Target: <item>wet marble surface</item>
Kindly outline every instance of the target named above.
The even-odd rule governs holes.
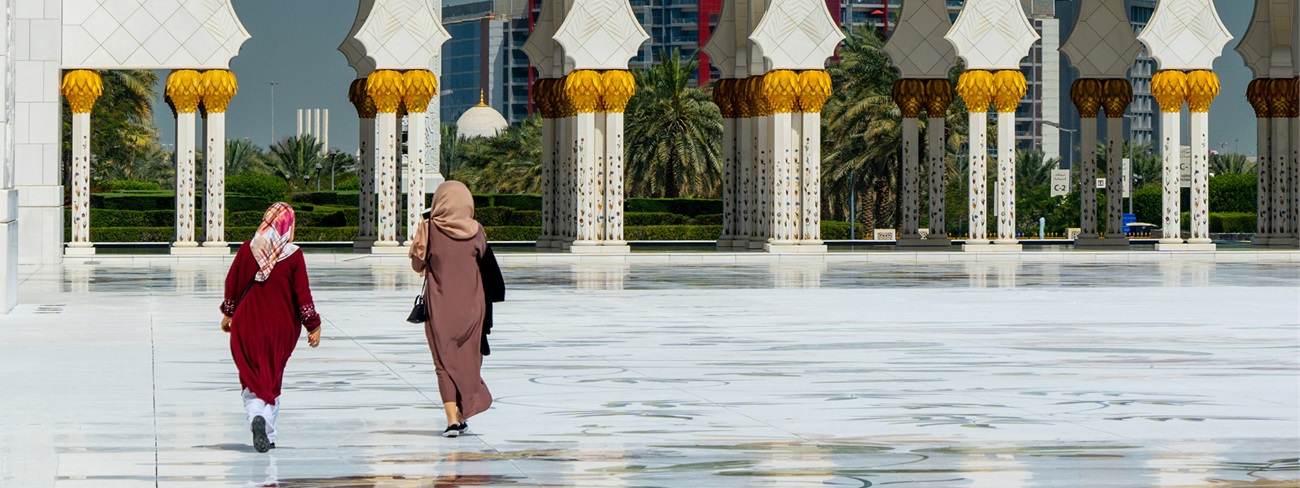
[[[443,425],[431,359],[420,329],[403,321],[419,281],[392,261],[312,264],[313,289],[327,329],[320,349],[299,348],[288,369],[277,450],[259,455],[250,448],[226,337],[216,326],[223,264],[214,261],[149,267],[112,265],[22,268],[21,307],[0,322],[0,487],[227,486],[933,486],[937,487],[1146,486],[1298,486],[1300,478],[1300,265],[1163,262],[1140,265],[970,262],[920,264],[782,263],[717,266],[610,264],[508,266],[509,302],[500,306],[484,375],[497,400],[492,410],[470,421],[477,435],[451,440],[438,437]]]

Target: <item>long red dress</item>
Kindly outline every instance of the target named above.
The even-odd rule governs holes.
[[[250,242],[245,242],[239,249],[229,271],[225,285],[225,299],[221,308],[224,315],[233,317],[230,346],[233,359],[238,369],[241,385],[268,404],[274,405],[280,395],[284,369],[305,326],[310,333],[320,326],[321,320],[315,309],[302,252],[296,252],[277,264],[265,282],[254,282],[236,309],[235,304],[260,267],[251,252]]]

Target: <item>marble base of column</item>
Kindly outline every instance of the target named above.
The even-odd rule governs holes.
[[[1022,252],[1023,248],[1021,244],[1015,243],[969,243],[962,246],[963,252],[985,252],[994,253],[1017,252]]]
[[[1127,237],[1123,237],[1113,238],[1108,236],[1104,237],[1088,237],[1080,236],[1074,242],[1075,248],[1101,248],[1105,249],[1126,248],[1130,245]]]
[[[901,249],[943,249],[951,246],[951,242],[945,237],[939,238],[932,235],[925,238],[918,236],[915,239],[908,236],[902,236],[896,243],[896,248]]]
[[[96,254],[96,251],[92,243],[68,243],[65,249],[64,256],[92,256]]]
[[[1171,252],[1211,252],[1216,251],[1217,247],[1212,243],[1170,243],[1158,242],[1155,247],[1156,251]]]
[[[393,245],[383,245],[384,243],[377,242],[370,249],[370,254],[377,255],[405,255],[409,253],[409,246]]]
[[[353,242],[353,248],[354,252],[366,253],[368,254],[376,241],[376,237],[358,237]]]

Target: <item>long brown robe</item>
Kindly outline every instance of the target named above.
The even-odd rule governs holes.
[[[492,397],[480,374],[483,358],[480,352],[485,305],[483,285],[477,261],[488,247],[482,228],[470,238],[463,240],[453,239],[426,220],[419,227],[412,255],[412,268],[419,273],[423,273],[427,286],[425,297],[430,319],[425,325],[426,336],[435,363],[439,392],[444,403],[457,402],[465,419],[489,409]]]

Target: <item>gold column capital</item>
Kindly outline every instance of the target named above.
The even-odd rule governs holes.
[[[807,70],[799,72],[799,93],[797,111],[804,113],[820,113],[825,103],[833,93],[832,81],[828,73],[824,70]]]
[[[983,70],[966,70],[959,78],[956,90],[965,102],[968,113],[987,113],[995,92],[994,76],[991,72]]]
[[[205,112],[216,113],[222,113],[226,112],[229,102],[238,93],[238,85],[236,76],[229,70],[208,70],[201,73],[202,106]]]
[[[749,118],[754,116],[754,108],[753,96],[751,92],[751,84],[748,78],[737,78],[732,83],[732,91],[731,96],[733,108],[735,112],[736,118]]]
[[[533,83],[530,95],[535,109],[543,119],[553,119],[554,115],[549,108],[550,101],[546,94],[549,87],[547,86],[550,80],[545,78],[537,78]]]
[[[1127,79],[1119,78],[1117,79],[1108,79],[1102,80],[1103,86],[1104,107],[1107,118],[1115,119],[1122,118],[1127,110],[1133,99],[1133,93],[1131,84]]]
[[[566,76],[563,91],[570,103],[574,114],[581,113],[594,113],[599,111],[602,92],[601,76],[596,70],[575,70]]]
[[[1269,114],[1275,118],[1293,118],[1298,116],[1300,111],[1300,97],[1297,97],[1298,78],[1272,79],[1268,85]]]
[[[1248,85],[1246,92],[1246,97],[1253,109],[1257,118],[1271,118],[1272,114],[1270,100],[1270,91],[1273,80],[1265,78],[1258,78],[1251,81]]]
[[[1219,79],[1214,72],[1206,70],[1197,70],[1187,73],[1187,83],[1188,87],[1187,98],[1188,105],[1191,112],[1205,113],[1209,111],[1213,99],[1217,97],[1221,89]]]
[[[734,80],[723,78],[714,82],[712,89],[712,98],[714,102],[718,107],[722,117],[726,119],[731,119],[736,117],[732,96]]]
[[[1151,83],[1151,93],[1160,106],[1162,112],[1171,113],[1180,112],[1183,102],[1186,98],[1188,92],[1187,75],[1183,71],[1169,70],[1160,70],[1153,75]]]
[[[798,82],[798,75],[792,70],[776,70],[768,73],[762,77],[762,92],[768,102],[771,113],[791,113],[795,112],[800,90]]]
[[[376,70],[369,75],[365,84],[365,88],[368,95],[372,99],[378,113],[397,113],[401,105],[405,87],[403,76],[400,72],[392,70]]]
[[[90,113],[97,98],[102,95],[103,91],[102,79],[98,72],[90,70],[73,70],[66,73],[63,77],[60,88],[62,94],[68,101],[72,113]]]
[[[601,88],[602,92],[601,107],[604,112],[611,113],[623,113],[628,103],[635,93],[636,89],[636,80],[629,70],[608,70],[601,73]]]
[[[175,114],[196,112],[202,98],[202,76],[198,71],[187,69],[173,70],[167,78],[165,91],[166,97]]]
[[[892,98],[900,110],[901,113],[904,118],[918,118],[922,109],[925,104],[926,90],[926,80],[905,78],[897,80],[893,85],[892,90]]]
[[[748,97],[749,113],[750,117],[763,117],[771,114],[771,105],[764,90],[764,75],[747,77],[745,83]]]
[[[374,119],[377,111],[375,104],[368,94],[366,88],[367,78],[359,78],[352,81],[348,90],[348,99],[353,105],[357,112],[359,119]]]
[[[438,83],[437,78],[431,70],[409,70],[402,73],[403,83],[403,103],[409,113],[425,113],[431,100],[438,92]]]
[[[927,107],[928,117],[933,118],[945,118],[948,109],[954,99],[953,87],[947,78],[937,78],[933,79],[925,80],[925,92],[927,100]]]
[[[1000,70],[993,75],[996,88],[994,96],[994,105],[999,113],[1014,112],[1027,92],[1027,80],[1020,70]]]
[[[1072,101],[1078,110],[1082,118],[1090,118],[1094,119],[1098,117],[1104,100],[1104,85],[1102,80],[1089,78],[1080,78],[1073,83],[1070,90],[1070,96]]]

